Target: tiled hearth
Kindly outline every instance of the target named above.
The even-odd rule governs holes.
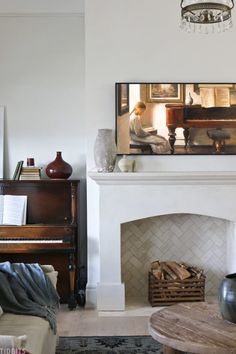
[[[128,296],[138,292],[145,297],[147,291],[146,280],[146,272],[151,261],[157,259],[165,260],[188,261],[204,268],[207,275],[207,294],[215,293],[220,279],[225,272],[236,272],[236,213],[235,209],[236,191],[236,172],[168,172],[109,173],[90,172],[89,176],[97,183],[93,183],[93,238],[89,246],[88,282],[86,294],[87,302],[96,305],[99,311],[120,311],[125,309],[126,300],[125,295],[125,287]],[[136,279],[141,273],[141,280]]]
[[[157,260],[173,260],[190,264],[195,265],[203,269],[206,276],[206,295],[211,296],[217,295],[219,284],[226,271],[226,252],[227,240],[226,236],[230,225],[228,221],[217,218],[197,215],[183,214],[174,214],[144,219],[126,223],[121,225],[121,248],[122,280],[125,284],[125,294],[126,298],[129,302],[138,300],[146,302],[148,297],[148,271],[150,267],[150,262]]]

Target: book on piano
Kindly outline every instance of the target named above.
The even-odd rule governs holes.
[[[3,225],[25,225],[26,223],[27,198],[27,196],[4,195],[0,195],[0,224]]]
[[[21,171],[24,161],[22,160],[17,163],[13,176],[13,178],[11,179],[15,180],[19,180],[20,175]]]

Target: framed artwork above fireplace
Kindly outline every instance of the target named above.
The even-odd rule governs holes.
[[[230,83],[131,83],[116,83],[116,141],[119,154],[136,155],[236,155],[236,83]]]

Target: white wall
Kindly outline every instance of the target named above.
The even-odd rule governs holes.
[[[84,100],[84,4],[84,0],[0,0],[0,105],[5,105],[5,131],[4,174],[6,178],[12,177],[17,161],[24,160],[28,157],[34,157],[37,165],[45,166],[55,158],[57,151],[62,151],[64,159],[72,165],[73,169],[72,178],[81,178],[80,204],[80,226],[81,234],[79,242],[83,247],[84,252],[79,262],[86,267],[86,201],[85,168],[86,158]]]
[[[0,44],[1,48],[0,65],[0,104],[6,106],[5,135],[5,177],[11,177],[17,161],[31,156],[34,157],[37,165],[44,166],[54,159],[56,151],[62,151],[64,157],[73,167],[73,177],[80,177],[85,175],[85,143],[84,96],[84,17],[67,15],[57,16],[21,16],[17,17],[2,17],[0,23]]]
[[[84,0],[0,0],[0,12],[7,14],[17,14],[46,13],[84,13]]]
[[[234,66],[236,51],[234,44],[236,32],[236,14],[234,9],[233,12],[235,25],[232,30],[221,34],[209,35],[199,35],[187,34],[179,29],[180,11],[180,2],[171,0],[98,0],[86,0],[85,6],[86,20],[86,77],[87,93],[93,92],[93,105],[88,104],[87,115],[89,119],[90,140],[89,145],[88,168],[92,168],[94,164],[92,153],[92,145],[98,128],[115,128],[115,114],[114,83],[118,81],[151,82],[149,81],[196,82],[208,81],[213,82],[236,82],[236,72]],[[191,157],[145,157],[141,160],[149,170],[148,162],[152,161],[152,168],[165,169],[229,169],[236,169],[236,157],[229,156]],[[91,103],[91,95],[87,94],[87,100]]]
[[[88,142],[87,169],[94,168],[93,147],[96,134],[98,128],[115,128],[115,92],[114,85],[116,81],[151,82],[222,82],[236,82],[235,60],[236,56],[235,38],[236,32],[236,18],[235,9],[233,14],[235,24],[231,31],[214,35],[189,35],[179,29],[180,11],[180,1],[163,0],[86,0],[85,5],[86,27],[86,111]],[[162,171],[175,170],[227,170],[231,171],[236,170],[236,156],[145,156],[137,158],[137,167],[141,170],[158,170]],[[96,214],[99,203],[97,196],[97,187],[89,180],[88,189],[88,207],[89,269],[89,287],[92,291],[99,280],[99,265],[97,261],[97,255],[99,251],[98,232],[99,226],[94,218]]]

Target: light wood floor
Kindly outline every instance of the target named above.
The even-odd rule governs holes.
[[[126,335],[148,335],[148,322],[151,314],[161,309],[161,307],[151,307],[149,303],[139,299],[134,299],[126,302],[126,310],[120,313],[104,312],[100,313],[95,310],[90,309],[78,308],[72,311],[68,310],[67,305],[62,305],[58,314],[57,320],[58,326],[58,332],[59,336],[103,336]],[[209,303],[215,303],[218,301],[216,296],[207,296],[206,301]]]
[[[66,305],[62,305],[58,315],[58,332],[59,336],[99,336],[130,335],[148,335],[148,322],[149,316],[119,317],[100,316],[98,312],[94,310],[84,309],[79,308],[70,312],[67,308]]]

